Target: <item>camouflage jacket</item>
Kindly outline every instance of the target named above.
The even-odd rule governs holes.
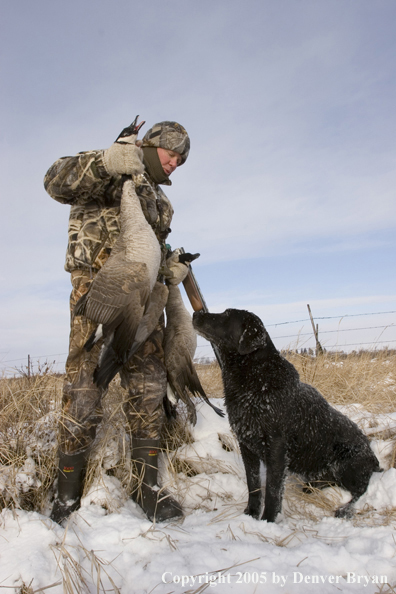
[[[56,161],[47,172],[44,181],[45,188],[52,198],[64,204],[71,205],[68,234],[68,246],[66,256],[65,269],[70,272],[77,269],[89,269],[91,273],[99,270],[107,259],[119,234],[119,219],[122,184],[121,176],[112,177],[107,172],[103,164],[103,150],[81,152],[73,157],[64,157]],[[136,192],[139,197],[144,215],[154,231],[163,249],[163,258],[166,252],[165,241],[169,233],[173,212],[172,205],[160,187],[152,181],[148,174],[133,176]]]

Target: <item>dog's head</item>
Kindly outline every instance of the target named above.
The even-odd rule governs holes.
[[[205,313],[201,311],[193,313],[193,325],[197,333],[216,345],[221,348],[230,351],[235,351],[242,355],[246,355],[266,346],[269,338],[267,333],[261,320],[254,314],[244,310],[232,309],[227,309],[225,312],[218,314]]]

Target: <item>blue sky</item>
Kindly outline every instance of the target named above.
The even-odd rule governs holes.
[[[173,186],[165,191],[175,207],[171,245],[202,254],[194,269],[211,311],[237,306],[259,314],[280,348],[294,342],[279,336],[310,333],[310,322],[274,327],[277,322],[306,320],[309,303],[322,331],[357,329],[323,336],[324,344],[341,346],[378,340],[396,346],[395,313],[360,318],[357,314],[396,311],[395,263],[396,106],[396,3],[392,0],[244,0],[94,1],[18,0],[2,4],[0,31],[1,96],[2,248],[0,319],[0,368],[22,365],[29,354],[33,356],[67,353],[69,278],[63,267],[67,236],[68,207],[56,203],[44,191],[42,181],[46,170],[57,158],[93,148],[107,148],[122,129],[139,113],[149,126],[160,120],[177,120],[187,128],[193,144],[188,162],[173,175]]]

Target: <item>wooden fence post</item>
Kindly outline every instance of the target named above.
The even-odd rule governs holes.
[[[323,354],[323,349],[319,341],[318,332],[319,332],[318,327],[318,323],[315,328],[315,326],[309,303],[307,305],[308,311],[310,316],[311,322],[313,329],[314,334],[316,343],[316,356]]]

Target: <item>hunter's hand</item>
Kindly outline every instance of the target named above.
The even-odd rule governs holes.
[[[188,253],[183,253],[176,249],[171,254],[167,259],[166,262],[167,271],[164,273],[165,277],[167,283],[173,285],[177,285],[185,279],[189,271],[189,267],[190,263],[201,255],[198,253],[194,254]]]
[[[138,115],[133,122],[121,132],[116,141],[112,144],[110,148],[104,151],[103,159],[105,168],[110,175],[137,175],[144,172],[143,155],[141,148],[136,145],[137,136],[140,129],[145,122],[137,123]]]

